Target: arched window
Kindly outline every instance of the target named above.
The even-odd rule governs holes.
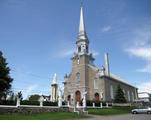
[[[80,73],[77,73],[76,76],[76,81],[79,82],[80,80]]]
[[[86,51],[88,54],[88,46],[86,46]]]
[[[78,52],[81,52],[81,46],[78,47]]]

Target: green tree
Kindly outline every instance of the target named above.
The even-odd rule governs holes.
[[[10,76],[10,69],[7,65],[9,64],[6,62],[6,58],[3,57],[3,54],[0,50],[0,98],[1,100],[3,96],[5,98],[8,93],[9,93],[11,88],[11,84],[13,80]]]
[[[17,97],[22,101],[23,98],[22,93],[21,91],[17,93]]]
[[[35,95],[31,95],[29,98],[29,101],[38,101],[40,97],[41,96],[37,94],[33,94]]]
[[[118,85],[115,98],[114,101],[116,103],[126,103],[126,99],[124,95],[124,93],[120,86],[121,85]]]

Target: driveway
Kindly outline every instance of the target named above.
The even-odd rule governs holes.
[[[92,118],[86,119],[81,119],[84,120],[151,120],[151,115],[145,114],[134,114],[136,115],[130,114],[127,114],[123,115],[119,115],[107,116],[103,116],[89,115],[93,117]]]

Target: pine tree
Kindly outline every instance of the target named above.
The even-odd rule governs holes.
[[[116,103],[126,103],[126,99],[124,95],[124,93],[120,86],[121,85],[118,85],[116,95],[114,101]]]
[[[10,76],[10,69],[7,65],[9,64],[6,62],[6,58],[3,57],[3,54],[0,50],[0,100],[3,96],[4,98],[8,92],[9,92],[11,88],[11,84],[13,80]]]

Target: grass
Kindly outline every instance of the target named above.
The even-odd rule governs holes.
[[[55,112],[53,113],[37,113],[29,115],[19,114],[4,115],[0,115],[0,120],[70,120],[84,118],[87,116],[78,116],[78,115],[74,113],[60,112]]]
[[[88,110],[90,114],[99,115],[113,115],[126,114],[130,113],[133,108],[134,107],[114,107],[110,108],[106,108],[98,109],[100,108],[96,109],[88,109]]]

